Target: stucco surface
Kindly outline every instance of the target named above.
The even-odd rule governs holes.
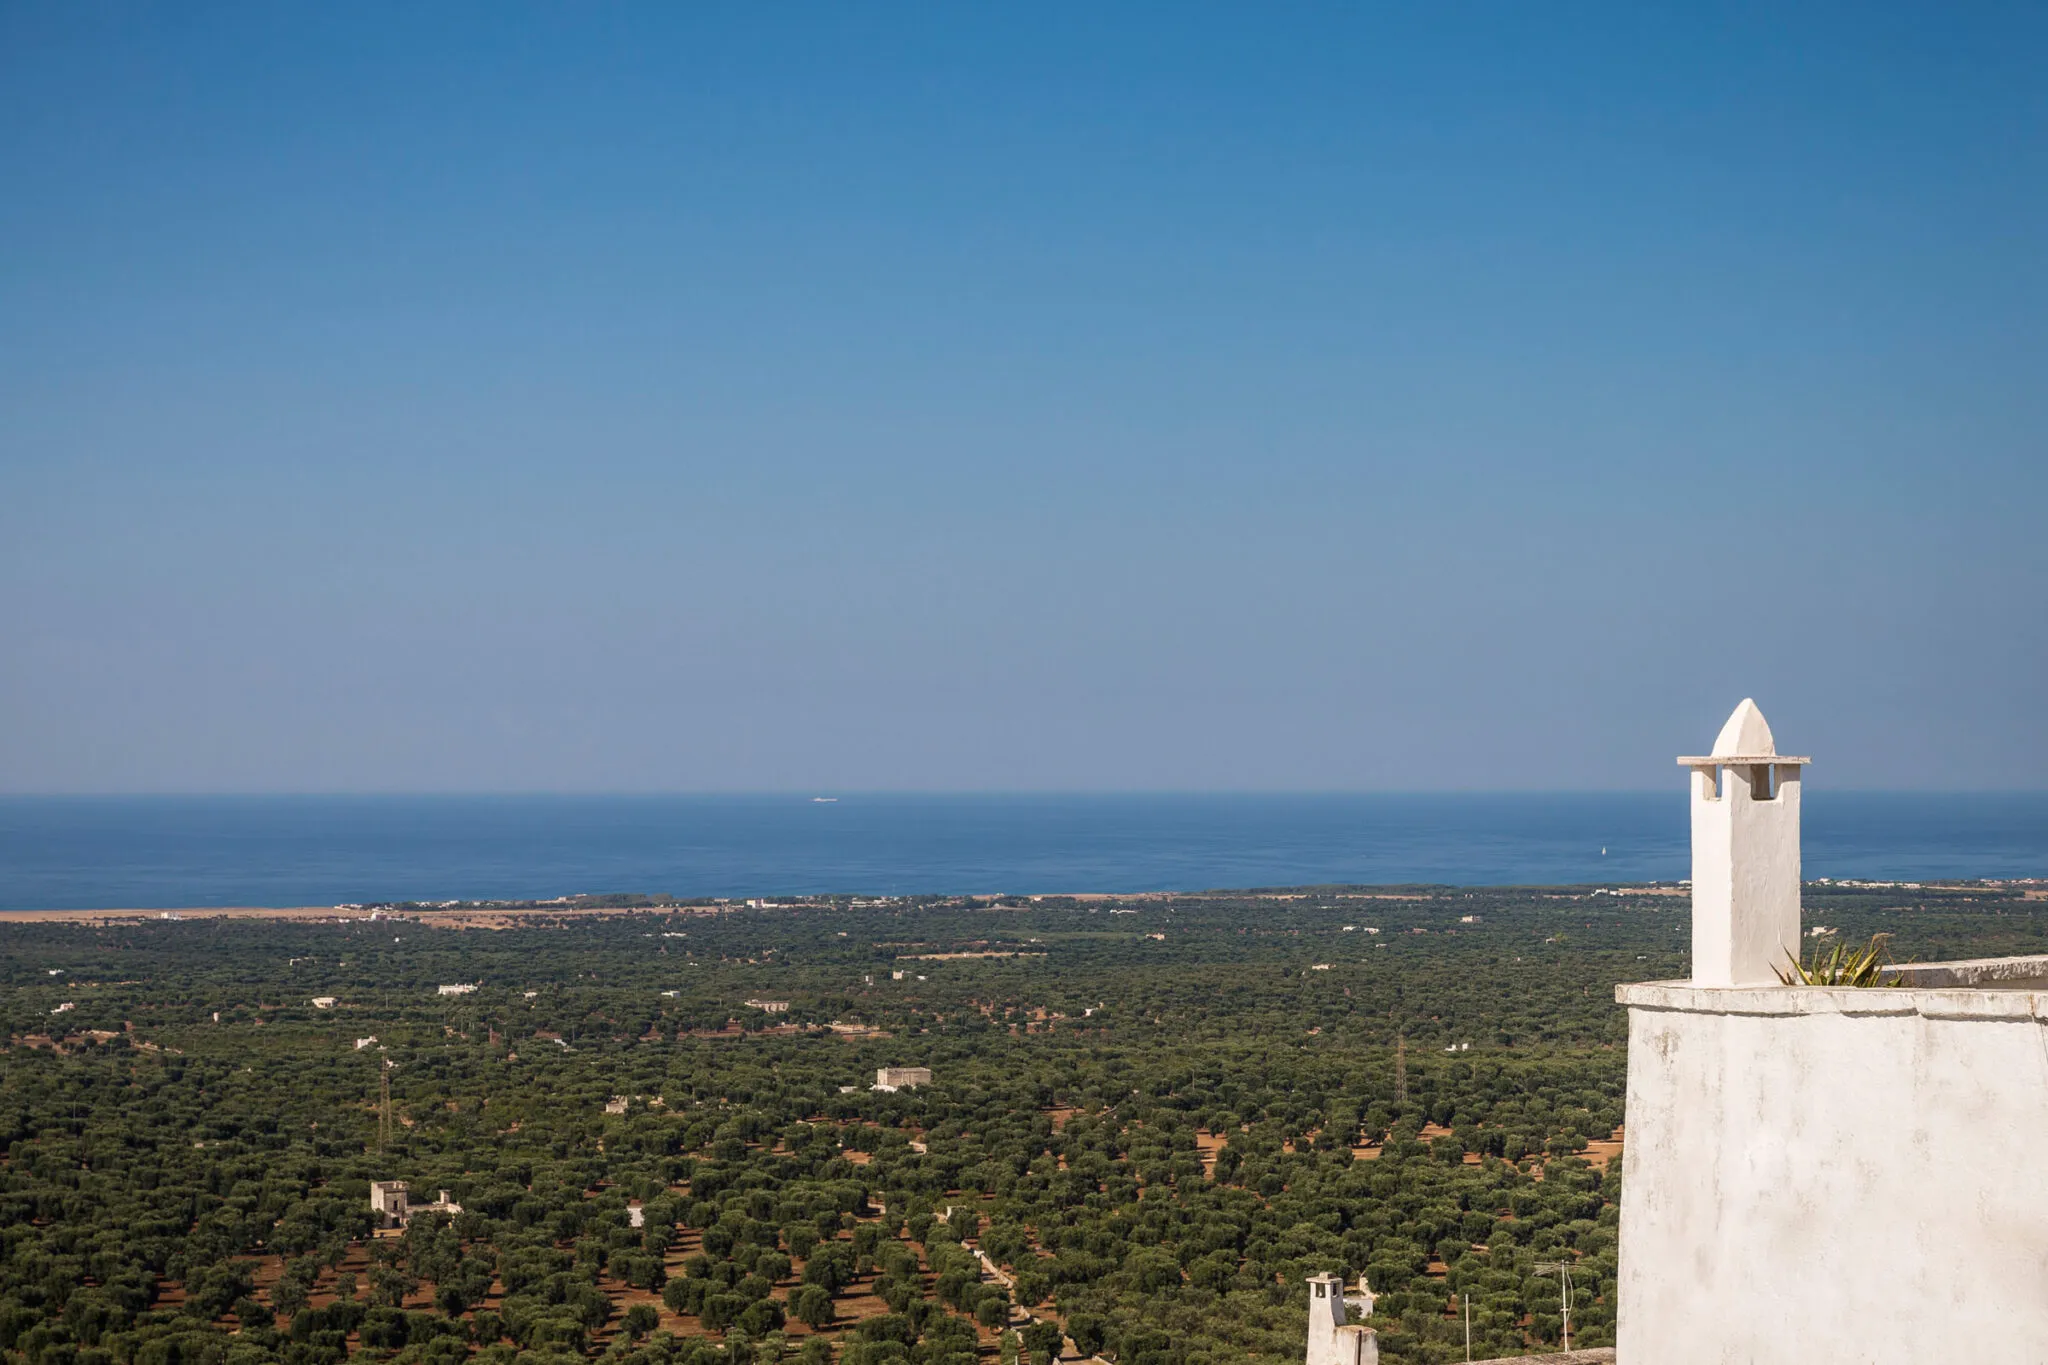
[[[1801,849],[1800,844],[1801,784],[1797,767],[1784,768],[1776,796],[1759,800],[1752,791],[1750,768],[1725,768],[1718,783],[1715,768],[1694,768],[1691,779],[1693,981],[1704,986],[1774,985],[1778,970],[1800,946]]]
[[[2048,1362],[2048,992],[1976,989],[1714,988],[1670,983],[1620,987],[1616,996],[1631,1008],[1617,1338],[1619,1365],[1791,1365],[1953,1361],[1990,1365]]]
[[[1309,1324],[1305,1359],[1307,1365],[1378,1365],[1377,1337],[1374,1330],[1362,1324],[1349,1323],[1342,1282],[1328,1273],[1308,1277],[1309,1295]],[[1370,1313],[1371,1299],[1362,1278],[1359,1287],[1369,1295],[1364,1301],[1365,1311]]]
[[[1898,977],[1900,985],[1910,987],[1938,987],[1971,986],[1998,989],[2030,989],[2048,991],[2048,954],[1992,959],[1976,959],[1926,963],[1899,964],[1888,970]]]

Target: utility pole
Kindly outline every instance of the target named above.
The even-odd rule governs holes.
[[[1472,1358],[1470,1301],[1468,1292],[1461,1291],[1460,1296],[1464,1316],[1465,1338],[1465,1350],[1467,1365],[1471,1364]]]
[[[380,1153],[387,1149],[391,1136],[391,1101],[389,1081],[390,1061],[379,1048],[380,1076],[380,1100],[378,1145]]]
[[[1571,1277],[1572,1263],[1566,1259],[1561,1261],[1539,1263],[1534,1269],[1538,1275],[1556,1275],[1560,1282],[1562,1329],[1562,1349],[1568,1352],[1570,1348],[1569,1337],[1569,1318],[1571,1294]]]

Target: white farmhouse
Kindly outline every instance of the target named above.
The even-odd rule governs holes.
[[[884,1067],[878,1068],[873,1089],[880,1092],[892,1092],[904,1088],[911,1088],[932,1083],[933,1072],[927,1067]]]
[[[371,1211],[380,1218],[382,1226],[402,1226],[408,1218],[409,1212],[407,1183],[402,1181],[374,1181],[369,1186],[369,1199]]]
[[[438,996],[457,996],[469,994],[477,990],[477,985],[473,983],[441,984],[437,989]]]
[[[439,1190],[436,1202],[417,1206],[409,1204],[408,1185],[403,1181],[382,1181],[370,1183],[369,1197],[371,1210],[379,1219],[382,1227],[404,1227],[413,1216],[422,1213],[435,1213],[454,1216],[463,1213],[462,1206],[451,1200],[447,1190]]]

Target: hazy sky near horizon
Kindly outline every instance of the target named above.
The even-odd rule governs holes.
[[[11,5],[0,18],[0,791],[1656,788],[1751,694],[1818,782],[1845,787],[2044,787],[2048,770],[2048,12],[2037,6],[985,6]]]

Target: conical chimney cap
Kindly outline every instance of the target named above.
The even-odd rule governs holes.
[[[1768,723],[1753,699],[1745,698],[1736,708],[1719,733],[1712,749],[1712,755],[1776,755],[1776,745]]]
[[[1763,764],[1804,765],[1812,761],[1806,757],[1779,755],[1768,723],[1753,699],[1745,698],[1735,709],[1717,736],[1711,754],[1703,756],[1682,756],[1677,760],[1681,765],[1700,766],[1731,764]]]

